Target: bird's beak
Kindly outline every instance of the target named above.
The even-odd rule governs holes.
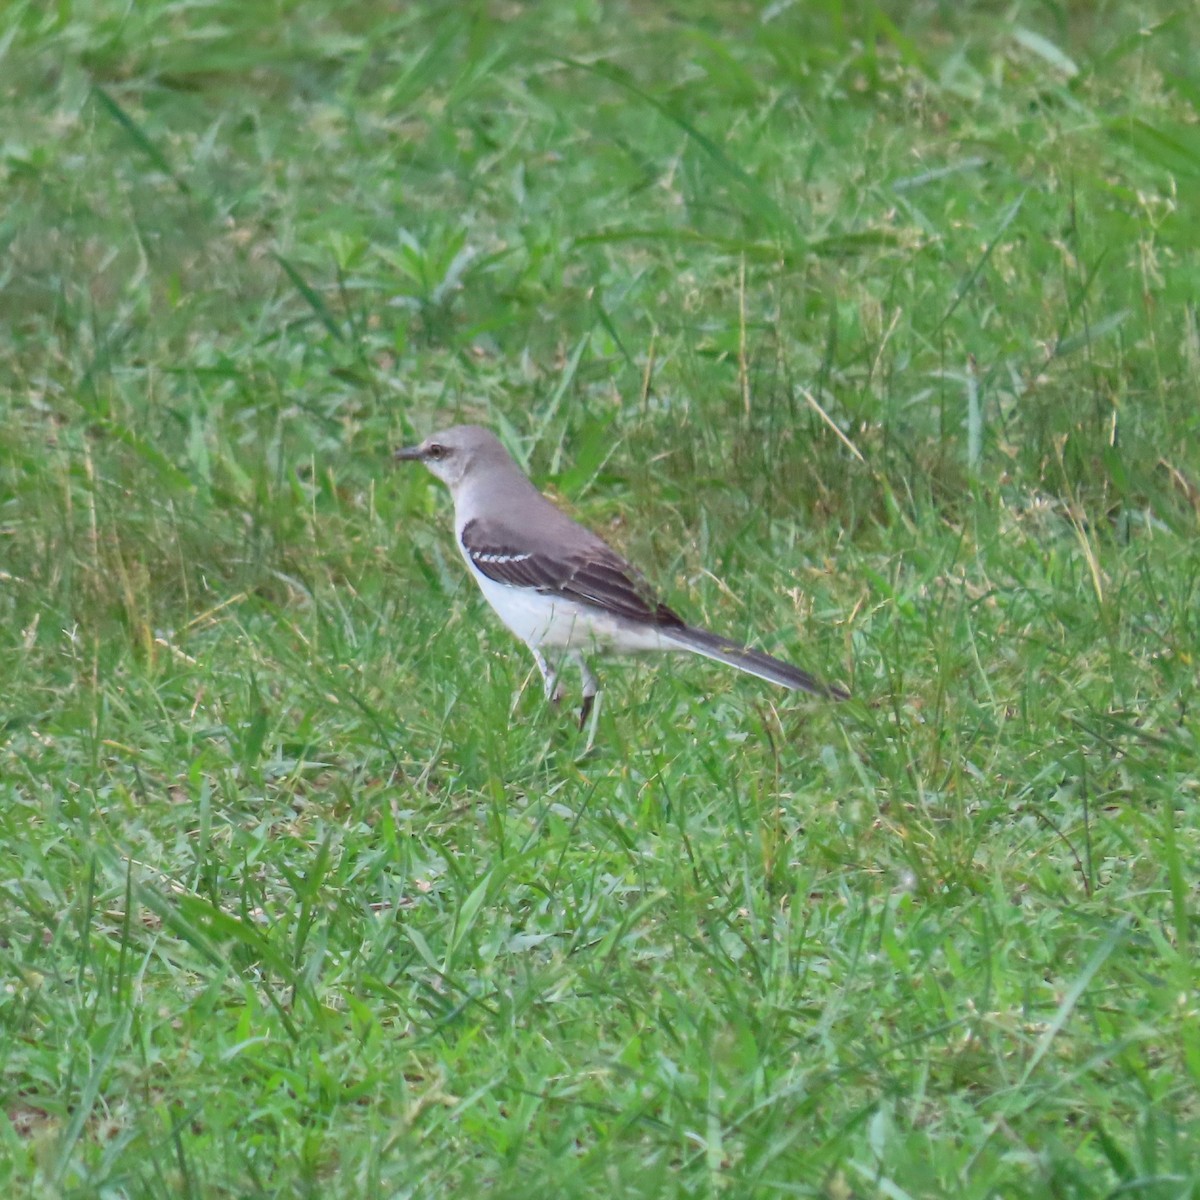
[[[421,446],[400,447],[395,451],[393,456],[395,461],[420,461],[423,456]]]

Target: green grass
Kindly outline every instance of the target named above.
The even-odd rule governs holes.
[[[1196,674],[1200,643],[1199,29],[1188,4],[1160,2],[641,4],[32,3],[0,12],[0,1057],[0,1191],[5,1197],[732,1196],[1031,1198],[1200,1197],[1200,1011],[1194,967],[1200,839]],[[847,705],[816,704],[701,662],[610,666],[596,752],[585,758],[569,715],[546,711],[528,659],[482,607],[452,549],[447,499],[421,471],[392,469],[391,447],[463,418],[497,427],[543,486],[642,564],[680,611],[853,686]]]

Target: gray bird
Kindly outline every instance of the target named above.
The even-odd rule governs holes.
[[[690,652],[723,663],[764,680],[826,698],[846,699],[850,693],[838,685],[823,683],[790,664],[686,622],[653,594],[641,573],[593,533],[564,514],[536,489],[493,433],[479,426],[463,425],[434,434],[419,445],[396,450],[396,460],[421,462],[450,489],[455,509],[455,538],[461,554],[486,599],[509,630],[528,646],[543,679],[547,698],[555,703],[563,696],[558,674],[566,660],[580,669],[583,691],[580,725],[585,725],[600,688],[585,656],[591,653]]]

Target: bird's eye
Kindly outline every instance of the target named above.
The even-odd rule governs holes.
[[[446,447],[440,444],[434,443],[427,448],[426,455],[427,458],[434,461],[439,461],[446,457],[447,451]]]

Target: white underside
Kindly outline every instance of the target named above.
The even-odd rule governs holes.
[[[593,651],[626,654],[653,651],[683,649],[651,628],[637,626],[623,619],[565,599],[539,593],[532,589],[499,583],[483,575],[468,559],[468,564],[484,596],[508,629],[531,648],[572,649],[586,654]]]

